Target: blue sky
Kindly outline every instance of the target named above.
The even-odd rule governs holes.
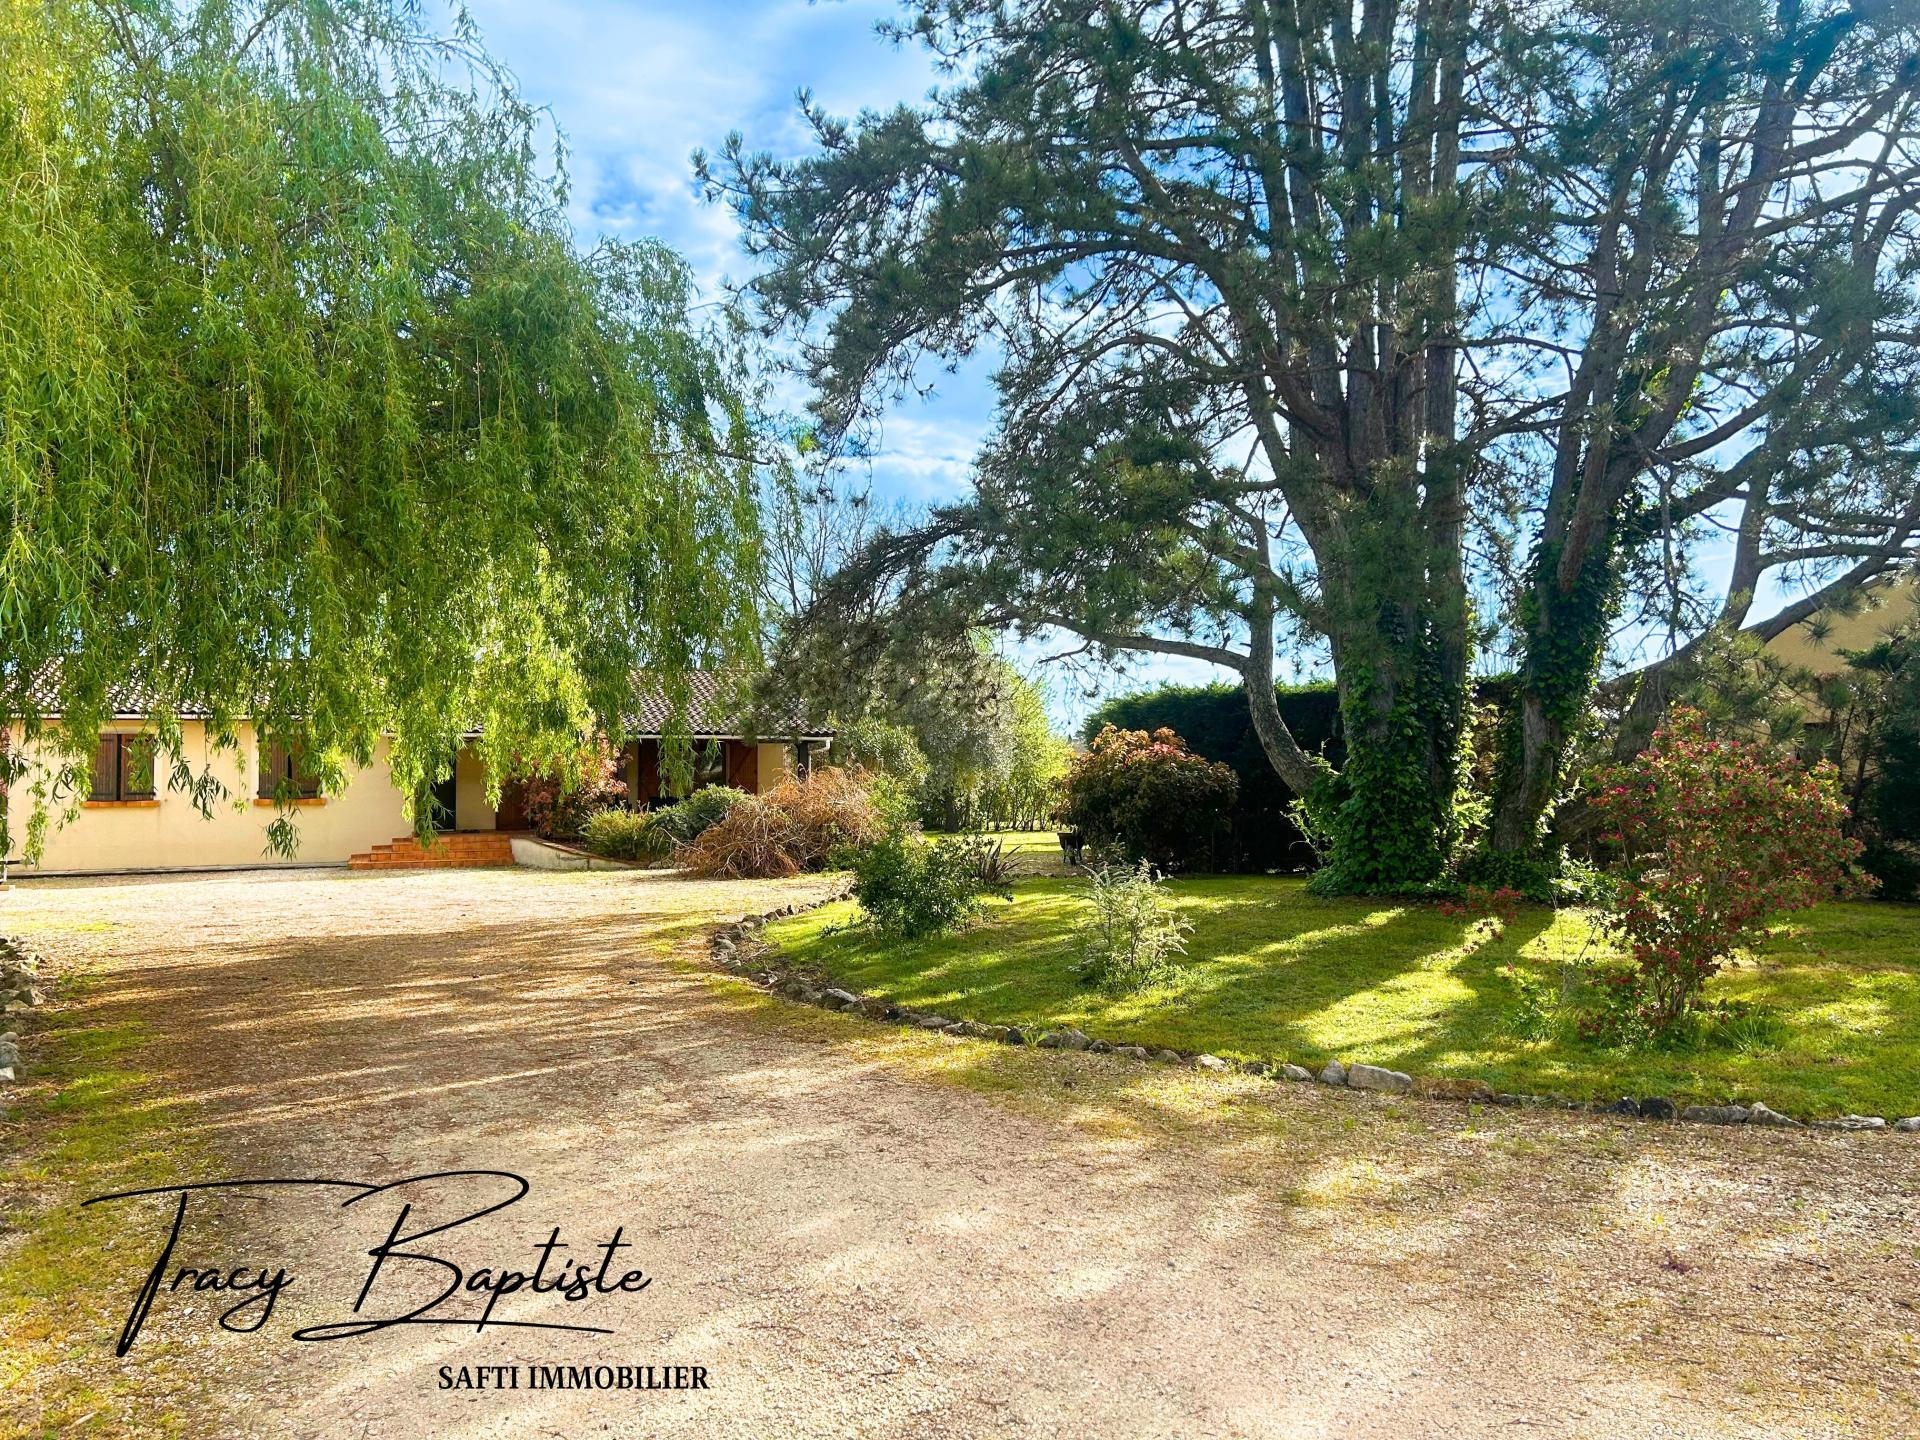
[[[601,235],[660,238],[687,257],[710,292],[750,271],[730,212],[701,200],[692,183],[690,157],[696,147],[716,151],[729,132],[738,129],[752,147],[792,156],[810,148],[795,96],[804,86],[831,112],[846,115],[921,100],[938,78],[922,50],[892,45],[875,34],[875,22],[898,14],[892,0],[755,0],[751,3],[660,3],[656,0],[468,0],[489,50],[517,75],[527,100],[550,110],[567,143],[573,221],[584,242]],[[870,475],[877,497],[923,503],[964,494],[971,459],[991,421],[993,398],[986,364],[976,364],[956,375],[940,375],[932,400],[904,400],[887,418]],[[1074,728],[1090,706],[1089,685],[1106,694],[1163,678],[1209,680],[1229,677],[1198,662],[1149,658],[1133,665],[1129,676],[1073,674],[1052,666],[1046,676],[1058,725]],[[1021,658],[1036,659],[1045,647],[1029,647]]]
[[[875,22],[896,12],[893,4],[761,0],[757,3],[671,4],[645,0],[473,0],[469,7],[491,51],[517,74],[528,99],[551,110],[568,143],[573,222],[585,241],[601,234],[662,239],[688,258],[709,291],[750,270],[729,211],[701,200],[691,181],[690,155],[697,147],[715,151],[731,130],[739,130],[753,147],[791,156],[809,149],[809,137],[799,118],[795,94],[804,86],[832,111],[843,114],[920,100],[937,78],[921,51],[887,44],[874,33]],[[887,496],[927,502],[963,493],[969,461],[991,417],[992,395],[983,370],[947,379],[932,403],[908,402],[890,418],[874,473],[876,489]]]

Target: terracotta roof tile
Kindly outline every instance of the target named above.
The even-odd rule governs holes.
[[[772,739],[796,736],[825,739],[834,732],[817,717],[807,717],[797,704],[784,713],[763,717],[758,727],[747,726],[742,718],[746,707],[729,703],[725,676],[715,671],[696,671],[690,677],[689,728],[695,737],[739,737],[750,733]],[[643,688],[635,711],[623,717],[631,734],[643,736],[663,733],[671,714],[665,692]],[[155,697],[151,689],[140,683],[131,683],[114,692],[111,712],[114,719],[140,719],[154,709]],[[35,702],[45,716],[55,714],[59,697],[57,666],[45,667],[29,688]],[[188,707],[180,712],[180,719],[205,718],[206,710]]]

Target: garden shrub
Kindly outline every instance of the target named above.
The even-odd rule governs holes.
[[[706,830],[726,817],[733,807],[742,801],[752,798],[748,792],[731,786],[711,785],[699,789],[671,804],[657,806],[652,813],[664,832],[680,844],[689,844]]]
[[[1254,872],[1307,870],[1314,866],[1317,852],[1295,809],[1300,799],[1279,776],[1253,728],[1247,693],[1242,685],[1219,683],[1204,685],[1167,684],[1106,700],[1092,712],[1082,733],[1089,742],[1106,726],[1151,732],[1164,728],[1179,734],[1195,754],[1229,764],[1240,782],[1228,841],[1217,864]],[[1344,760],[1337,693],[1331,683],[1276,687],[1276,697],[1283,719],[1301,747],[1338,767]]]
[[[681,847],[676,858],[697,875],[721,878],[784,878],[801,872],[793,821],[783,809],[761,797],[747,796],[730,807],[724,817],[701,832],[692,842]]]
[[[635,861],[655,861],[665,858],[676,846],[677,840],[661,826],[653,813],[645,813],[610,807],[588,816],[581,828],[581,841],[593,853],[610,858]]]
[[[1129,863],[1147,862],[1162,870],[1205,868],[1220,864],[1239,785],[1231,767],[1194,755],[1173,731],[1122,731],[1108,725],[1096,735],[1085,753],[1075,758],[1067,776],[1059,818],[1065,828],[1079,833],[1095,855],[1121,856]]]
[[[988,894],[1011,898],[1008,886],[983,879],[978,843],[958,838],[929,844],[905,828],[893,828],[852,855],[853,893],[872,924],[882,933],[910,940],[948,933],[977,916]]]
[[[1616,977],[1604,1011],[1616,1033],[1638,1028],[1654,1035],[1677,1026],[1698,1002],[1702,987],[1736,948],[1761,940],[1774,917],[1865,888],[1853,866],[1862,845],[1847,833],[1847,812],[1838,795],[1834,766],[1824,761],[1810,770],[1786,753],[1765,745],[1710,738],[1699,713],[1678,709],[1635,761],[1602,772],[1594,804],[1620,850],[1617,890],[1602,912],[1630,947],[1635,968]]]
[[[1088,896],[1089,910],[1074,928],[1081,968],[1091,982],[1112,993],[1136,993],[1176,977],[1185,958],[1186,936],[1193,927],[1176,912],[1158,875],[1148,863],[1102,867],[1094,871]]]
[[[527,778],[523,786],[523,811],[527,824],[542,837],[571,840],[579,838],[589,815],[625,804],[628,795],[622,754],[602,740],[584,747],[574,767],[578,781],[559,770],[547,770]]]
[[[853,769],[821,768],[802,778],[785,781],[761,798],[783,812],[790,821],[792,856],[801,871],[825,868],[840,851],[872,843],[882,835],[885,826],[880,809],[876,806],[863,773]]]

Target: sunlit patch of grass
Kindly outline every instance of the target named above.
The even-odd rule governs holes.
[[[1473,937],[1470,922],[1427,906],[1319,899],[1291,879],[1238,877],[1179,880],[1169,887],[1192,929],[1189,968],[1180,981],[1133,996],[1106,996],[1085,984],[1075,967],[1071,933],[1085,885],[1079,878],[1031,879],[965,934],[912,943],[883,940],[859,924],[849,901],[776,924],[768,934],[790,957],[850,986],[958,1017],[1031,1026],[1072,1025],[1113,1041],[1215,1053],[1227,1058],[1289,1059],[1317,1068],[1330,1058],[1357,1059],[1432,1076],[1474,1076],[1505,1089],[1604,1099],[1623,1095],[1667,1095],[1683,1102],[1764,1101],[1788,1113],[1814,1117],[1850,1111],[1900,1116],[1920,1111],[1920,908],[1874,903],[1828,905],[1794,920],[1711,982],[1707,997],[1749,1003],[1753,1013],[1705,1022],[1685,1045],[1628,1049],[1602,1045],[1565,1023],[1537,1033],[1519,1024],[1520,998],[1504,967],[1551,978],[1564,965],[1620,958],[1586,913],[1526,908],[1494,939]]]
[[[89,1195],[178,1181],[199,1174],[197,1152],[183,1137],[180,1106],[162,1096],[140,1066],[141,1032],[134,1024],[87,1024],[56,1017],[29,1041],[32,1066],[23,1102],[27,1113],[20,1140],[0,1172],[0,1193],[13,1197],[5,1222],[12,1235],[0,1252],[0,1436],[165,1436],[193,1434],[191,1397],[182,1387],[171,1348],[158,1336],[143,1336],[138,1360],[116,1360],[111,1350],[144,1259],[118,1248],[111,1215],[78,1204]],[[87,986],[70,980],[61,989],[69,1003]]]

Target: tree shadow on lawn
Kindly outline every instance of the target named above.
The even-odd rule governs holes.
[[[1754,956],[1740,956],[1709,984],[1708,998],[1751,1002],[1763,1011],[1759,1018],[1716,1027],[1692,1043],[1623,1049],[1575,1033],[1573,1015],[1531,1015],[1518,988],[1499,972],[1510,965],[1556,989],[1561,963],[1616,954],[1580,914],[1525,906],[1495,939],[1474,934],[1474,922],[1419,903],[1318,899],[1293,880],[1201,879],[1176,881],[1171,890],[1194,928],[1181,978],[1137,996],[1106,996],[1083,983],[1071,939],[1085,886],[1059,880],[1022,885],[1015,905],[994,907],[982,925],[961,935],[914,943],[888,941],[857,926],[824,932],[808,918],[774,928],[790,955],[834,981],[958,1018],[1033,1026],[1074,1025],[1110,1041],[1320,1065],[1327,1059],[1363,1060],[1426,1075],[1483,1078],[1499,1087],[1591,1098],[1656,1094],[1703,1102],[1761,1099],[1807,1119],[1853,1111],[1901,1116],[1920,1106],[1911,1076],[1920,1070],[1920,912],[1911,907],[1834,905],[1788,924]],[[834,912],[843,928],[855,913],[849,904]]]
[[[1181,913],[1195,925],[1188,942],[1189,965],[1180,980],[1137,996],[1107,996],[1081,979],[1070,933],[1085,887],[1057,881],[1024,886],[1019,905],[995,909],[977,930],[917,945],[890,941],[853,926],[802,938],[790,952],[844,984],[878,991],[916,1006],[996,1023],[1073,1024],[1110,1041],[1213,1051],[1229,1057],[1327,1058],[1334,1055],[1434,1066],[1459,1055],[1463,1043],[1485,1046],[1497,1037],[1511,1005],[1511,991],[1494,973],[1553,925],[1551,911],[1525,911],[1491,944],[1465,952],[1471,921],[1443,916],[1434,907],[1386,901],[1371,905],[1307,897],[1297,882],[1278,882],[1265,894],[1244,880],[1176,881],[1174,891]]]

